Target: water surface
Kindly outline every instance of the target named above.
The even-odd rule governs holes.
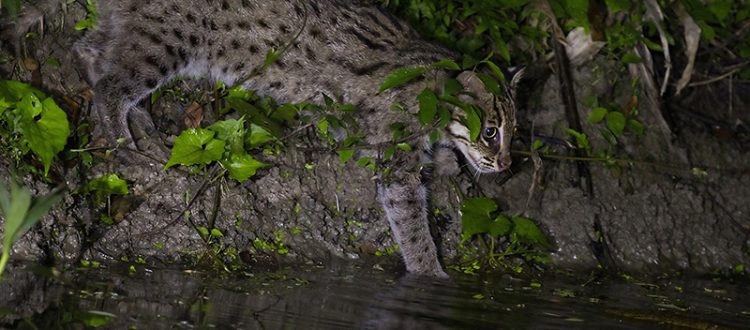
[[[453,273],[453,280],[445,281],[396,275],[392,272],[352,267],[336,268],[283,269],[279,271],[250,273],[237,271],[232,273],[189,271],[174,269],[154,269],[141,265],[133,271],[126,266],[79,270],[53,275],[42,268],[22,264],[11,269],[11,275],[0,281],[0,291],[7,295],[2,299],[3,327],[23,329],[85,328],[100,325],[104,328],[125,329],[493,329],[548,329],[571,328],[610,329],[733,329],[750,328],[750,303],[747,283],[731,283],[727,280],[695,279],[663,279],[650,283],[618,278],[602,280],[560,274],[540,279],[522,279],[500,274],[480,276],[470,276]]]

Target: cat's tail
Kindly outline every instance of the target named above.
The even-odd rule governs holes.
[[[0,43],[5,47],[13,49],[13,51],[18,52],[18,48],[21,38],[36,25],[43,26],[44,18],[53,16],[62,10],[62,2],[58,0],[39,0],[35,1],[22,1],[19,10],[16,12],[5,6],[0,13]]]

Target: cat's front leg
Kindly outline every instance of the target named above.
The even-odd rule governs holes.
[[[427,215],[427,190],[421,181],[419,165],[414,166],[396,167],[383,177],[378,185],[379,198],[387,217],[393,234],[406,265],[407,271],[414,274],[433,276],[443,278],[449,277],[443,270],[438,259],[437,249],[430,232]]]

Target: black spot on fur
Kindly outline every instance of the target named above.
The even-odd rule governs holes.
[[[162,40],[160,36],[156,34],[152,33],[149,33],[148,36],[150,41],[155,44],[162,44]]]
[[[196,18],[194,14],[192,13],[188,13],[186,16],[187,21],[191,23],[194,23],[196,20]]]
[[[221,8],[224,10],[228,10],[230,9],[230,5],[228,1],[224,0],[223,2],[222,0]]]
[[[223,24],[224,30],[229,31],[233,30],[231,29],[233,28],[231,23],[230,22],[226,22]]]
[[[235,71],[241,71],[245,68],[245,64],[244,63],[240,63],[235,66]]]
[[[298,16],[302,16],[304,13],[303,9],[298,5],[300,4],[295,3],[293,7],[296,15]]]
[[[258,53],[259,52],[259,48],[255,45],[250,45],[249,47],[249,51],[254,54]]]
[[[222,47],[217,50],[217,57],[220,58],[224,56],[225,54],[225,49]]]
[[[312,27],[309,32],[312,38],[313,37],[315,39],[320,39],[322,32],[316,27]]]
[[[155,67],[159,67],[161,64],[161,62],[159,58],[155,55],[151,54],[152,55],[147,55],[145,58],[145,62],[150,65]]]
[[[214,31],[217,31],[218,30],[218,26],[214,20],[211,20],[210,25],[210,29]]]
[[[280,81],[276,81],[269,84],[269,86],[270,88],[275,89],[282,87],[282,83]]]
[[[181,41],[185,40],[184,39],[184,36],[182,31],[179,29],[175,28],[174,30],[173,28],[173,33],[176,38]]]
[[[236,24],[239,29],[245,30],[249,30],[250,28],[250,23],[246,21],[238,21]]]
[[[240,41],[236,39],[233,39],[230,43],[230,44],[233,49],[239,49],[241,45]]]
[[[379,44],[368,38],[359,31],[353,28],[350,28],[346,31],[352,34],[359,40],[367,47],[371,49],[380,50],[384,50],[385,48],[383,45]]]
[[[180,12],[180,7],[178,5],[174,4],[171,7],[171,8],[173,12],[171,13],[175,14],[179,14]]]
[[[360,76],[367,75],[373,73],[382,68],[387,67],[388,63],[380,61],[369,65],[367,65],[360,67],[355,67],[351,69],[351,72],[356,75]]]
[[[285,24],[283,24],[283,23],[279,25],[279,30],[283,33],[285,34],[290,32],[290,28]]]
[[[313,10],[316,16],[320,16],[321,15],[321,11],[317,3],[313,1],[309,1],[311,2],[308,2]]]
[[[269,28],[269,26],[267,22],[263,19],[262,18],[257,20],[257,24],[263,28]]]
[[[190,45],[194,47],[198,45],[200,40],[198,36],[191,34],[189,38]]]
[[[417,244],[418,238],[415,234],[415,236],[411,236],[409,240],[410,242],[415,244],[416,242]]]
[[[305,46],[305,51],[306,55],[309,60],[313,61],[317,59],[317,56],[313,49],[308,45]]]
[[[186,61],[187,59],[187,51],[183,48],[179,48],[178,51],[178,55],[182,61]]]
[[[156,80],[152,78],[148,78],[145,83],[148,88],[151,89],[156,88],[157,86],[157,82]]]

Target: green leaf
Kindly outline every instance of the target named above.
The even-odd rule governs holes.
[[[198,164],[207,164],[220,159],[224,152],[225,146],[225,142],[214,138],[215,132],[207,129],[201,129],[191,128],[182,132],[175,140],[171,156],[164,168],[165,169],[178,164],[187,166]]]
[[[430,65],[430,67],[435,68],[439,68],[451,70],[460,70],[461,68],[455,61],[448,59],[444,59]]]
[[[486,89],[491,93],[498,96],[502,95],[502,90],[500,85],[497,79],[489,75],[477,72],[476,75],[483,83]]]
[[[259,161],[258,161],[248,154],[232,154],[230,158],[221,162],[223,166],[227,169],[229,176],[233,179],[241,183],[246,181],[255,174],[257,169],[267,166],[269,165]]]
[[[732,7],[732,1],[723,0],[725,1],[718,0],[720,1],[710,1],[706,7],[716,18],[722,24],[726,22],[726,19],[729,15],[731,11]]]
[[[512,232],[518,240],[524,243],[541,245],[541,246],[549,248],[551,245],[539,227],[530,219],[520,216],[514,216],[511,220],[514,226]]]
[[[21,0],[2,0],[1,4],[2,4],[1,8],[6,8],[7,12],[8,10],[9,15],[12,20],[16,20],[21,7]]]
[[[607,115],[608,111],[606,108],[601,107],[597,107],[592,110],[592,111],[587,120],[588,123],[593,124],[597,123],[603,120],[606,115]]]
[[[127,182],[114,173],[108,173],[88,182],[82,190],[85,193],[95,193],[94,200],[96,204],[102,203],[109,195],[127,195],[129,192]]]
[[[29,148],[40,158],[44,167],[44,174],[47,175],[53,159],[57,153],[63,150],[67,142],[67,139],[70,134],[70,130],[66,114],[63,110],[59,108],[51,98],[47,98],[40,102],[36,95],[27,93],[17,105],[16,114],[20,115],[17,128],[20,132]]]
[[[406,143],[400,143],[396,145],[397,148],[403,151],[412,151],[413,149],[413,148],[410,144]]]
[[[630,10],[631,4],[630,0],[605,0],[605,1],[607,8],[610,12],[611,13],[626,12]]]
[[[405,84],[423,75],[427,71],[427,67],[413,67],[409,68],[400,68],[395,70],[390,74],[386,78],[379,88],[378,93],[382,92],[386,90],[400,86]]]
[[[395,154],[396,150],[396,146],[391,146],[387,148],[383,155],[383,159],[386,160],[388,160]]]
[[[76,319],[86,325],[87,327],[94,328],[102,327],[108,325],[117,316],[113,314],[101,311],[95,311],[91,310],[93,311],[76,312]]]
[[[479,197],[475,198],[471,198],[465,201],[461,208],[462,216],[462,237],[465,239],[470,239],[472,235],[490,232],[490,223],[492,222],[491,213],[497,210],[498,206],[493,200],[483,197]]]
[[[252,148],[260,146],[265,144],[271,141],[276,139],[271,133],[262,127],[258,125],[254,124],[250,124],[250,134],[246,134],[246,143]]]
[[[216,133],[215,138],[220,140],[225,141],[226,146],[231,153],[240,154],[244,153],[244,137],[245,133],[244,126],[244,118],[240,118],[239,120],[235,119],[228,119],[216,122],[207,128],[208,129]]]
[[[338,151],[339,157],[341,163],[344,164],[350,160],[354,154],[354,149],[346,149]]]
[[[9,202],[3,202],[3,214],[5,219],[3,239],[3,251],[9,251],[10,248],[23,233],[22,230],[23,227],[31,227],[31,225],[24,226],[24,222],[31,203],[32,197],[31,193],[27,188],[20,186],[14,182],[11,182],[9,196],[5,186],[1,184],[0,189],[4,196],[2,199]]]
[[[455,95],[463,90],[463,87],[459,81],[453,78],[450,78],[445,80],[443,91],[443,96],[451,96]]]
[[[491,71],[495,74],[496,78],[500,80],[501,81],[505,81],[505,76],[502,70],[493,62],[489,60],[486,60],[482,62],[484,63],[490,67]],[[505,60],[509,60],[509,57],[508,59]]]
[[[534,139],[534,141],[532,143],[532,150],[538,150],[544,146],[544,141],[543,141],[540,139]]]
[[[427,125],[431,123],[434,119],[437,113],[437,104],[438,100],[437,97],[433,91],[427,88],[426,87],[417,97],[419,104],[419,110],[417,114],[419,120],[422,125]]]
[[[641,63],[642,61],[641,57],[635,54],[629,52],[624,54],[621,60],[623,64],[634,64]]]
[[[563,4],[567,13],[574,19],[574,25],[581,26],[588,30],[589,26],[588,15],[587,17],[588,9],[588,0],[564,0]]]
[[[481,119],[479,116],[479,111],[476,107],[472,105],[468,105],[465,109],[466,115],[466,125],[470,132],[470,140],[475,142],[478,138],[481,130],[482,124]]]
[[[210,230],[210,235],[214,237],[224,237],[223,233],[219,230],[215,228],[214,228]]]
[[[26,187],[18,185],[15,181],[11,181],[10,186],[10,192],[4,184],[0,183],[0,210],[5,221],[4,225],[2,257],[0,257],[0,276],[4,272],[5,266],[9,260],[10,252],[14,243],[35,224],[36,224],[43,215],[47,214],[54,204],[55,204],[62,198],[61,189],[55,189],[50,194],[36,199],[32,199],[32,194]]]
[[[566,131],[568,134],[574,137],[577,143],[577,147],[584,150],[590,150],[590,144],[587,135],[583,133],[578,132],[575,130],[567,127]]]
[[[16,81],[8,80],[0,81],[0,98],[6,99],[6,101],[14,103],[19,101],[27,95],[32,94],[40,98],[44,98],[44,93],[34,88],[28,84]]]
[[[607,126],[612,132],[616,136],[621,136],[626,125],[626,119],[624,115],[620,112],[616,111],[612,111],[607,114],[606,117],[607,122]]]
[[[645,131],[645,127],[644,126],[640,121],[633,119],[628,119],[627,124],[628,128],[638,135],[641,136],[643,135]]]
[[[201,226],[199,226],[196,228],[199,233],[201,237],[205,238],[209,236],[209,230],[205,227]]]
[[[490,235],[494,237],[507,235],[510,233],[513,226],[511,222],[507,217],[503,216],[498,216],[489,224],[488,231]]]

